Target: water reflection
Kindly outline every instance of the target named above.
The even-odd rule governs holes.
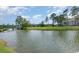
[[[76,32],[76,34],[74,38],[74,43],[76,53],[77,52],[79,52],[79,32]]]
[[[10,41],[10,46],[12,46],[11,42],[14,43],[15,49],[16,47],[15,51],[18,52],[26,52],[24,53],[29,52],[33,52],[37,53],[40,52],[38,53],[43,52],[57,53],[68,52],[79,52],[79,31],[42,31],[32,30],[30,31],[16,31],[12,32],[0,33],[0,37],[2,40],[2,38],[6,39],[7,42],[7,39],[9,43]],[[10,35],[7,35],[8,34]]]

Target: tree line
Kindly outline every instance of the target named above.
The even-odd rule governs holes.
[[[44,22],[48,22],[48,20],[52,20],[52,24],[48,24],[48,25],[51,25],[54,26],[54,24],[57,22],[57,24],[58,26],[62,26],[63,25],[63,21],[67,21],[70,20],[68,16],[71,16],[72,17],[75,16],[74,18],[77,21],[79,20],[79,16],[78,15],[79,15],[79,7],[78,6],[74,6],[70,10],[67,8],[62,13],[58,15],[56,13],[51,13],[50,17],[46,16],[45,21],[41,21],[39,24],[30,24],[30,22],[26,20],[28,20],[20,16],[17,16],[15,23],[16,22],[16,25],[20,25],[22,27],[22,29],[25,29],[26,27],[28,27],[28,26],[41,26],[42,28],[43,26],[48,26],[44,24]],[[69,14],[69,13],[71,13]],[[75,15],[76,15],[76,16]]]
[[[40,26],[43,27],[43,26],[46,26],[49,25],[49,26],[51,25],[54,26],[54,24],[57,22],[57,24],[58,26],[62,26],[63,25],[63,21],[67,21],[70,20],[68,16],[70,15],[72,17],[75,16],[74,18],[77,21],[79,20],[79,16],[78,15],[79,15],[79,7],[78,6],[73,6],[70,10],[67,8],[62,13],[58,15],[56,13],[51,13],[50,17],[46,16],[45,20],[40,22],[39,24],[31,24],[29,21],[28,22],[26,18],[23,18],[22,16],[17,16],[15,23],[16,22],[16,25],[21,26],[21,29],[26,29],[27,27],[29,27],[29,26]],[[48,20],[52,20],[52,24],[47,24],[47,25],[44,24],[44,22],[48,22]],[[70,13],[70,14],[69,13]],[[76,15],[76,16],[75,16]]]
[[[79,7],[78,6],[74,6],[70,9],[66,8],[61,14],[57,15],[56,13],[52,13],[49,18],[47,15],[45,21],[47,22],[49,19],[52,20],[52,26],[54,26],[57,21],[57,23],[58,26],[62,26],[64,21],[68,22],[66,21],[71,20],[73,20],[68,17],[69,16],[74,17],[74,19],[77,23],[79,20]],[[43,21],[40,23],[44,24],[44,21]]]
[[[15,22],[16,25],[8,25],[10,24],[4,25],[5,24],[1,25],[0,24],[0,28],[17,28],[15,27],[19,28],[19,27],[24,30],[25,29],[27,29],[27,27],[40,26],[38,27],[49,26],[54,26],[56,22],[58,26],[62,26],[64,21],[66,21],[70,20],[68,16],[70,15],[72,18],[73,16],[75,21],[79,21],[79,7],[78,6],[74,6],[72,7],[71,8],[71,9],[66,8],[62,13],[58,15],[55,13],[51,13],[50,17],[46,16],[45,20],[40,22],[39,24],[31,24],[27,19],[22,17],[23,16],[17,16]],[[48,22],[48,20],[52,20],[52,24],[45,24],[43,23]]]

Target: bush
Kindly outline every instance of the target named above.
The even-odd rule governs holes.
[[[27,27],[24,27],[23,30],[27,30]]]

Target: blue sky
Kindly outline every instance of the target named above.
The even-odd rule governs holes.
[[[16,17],[20,15],[25,18],[28,18],[26,19],[30,21],[30,23],[34,24],[38,24],[39,23],[43,20],[45,20],[45,17],[48,16],[49,17],[51,13],[55,13],[58,14],[63,13],[61,12],[67,8],[71,8],[68,6],[0,6],[0,24],[15,24]],[[51,20],[49,20],[48,23],[51,23]]]

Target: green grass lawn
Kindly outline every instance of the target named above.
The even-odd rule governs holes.
[[[52,30],[56,31],[63,30],[79,30],[79,26],[52,26],[54,27],[50,26],[48,27],[28,27],[28,30]]]
[[[4,46],[0,46],[0,53],[11,53],[12,51],[13,50],[9,48]]]
[[[7,43],[3,40],[0,40],[0,53],[10,53],[14,51],[10,48],[8,46],[7,48]]]

